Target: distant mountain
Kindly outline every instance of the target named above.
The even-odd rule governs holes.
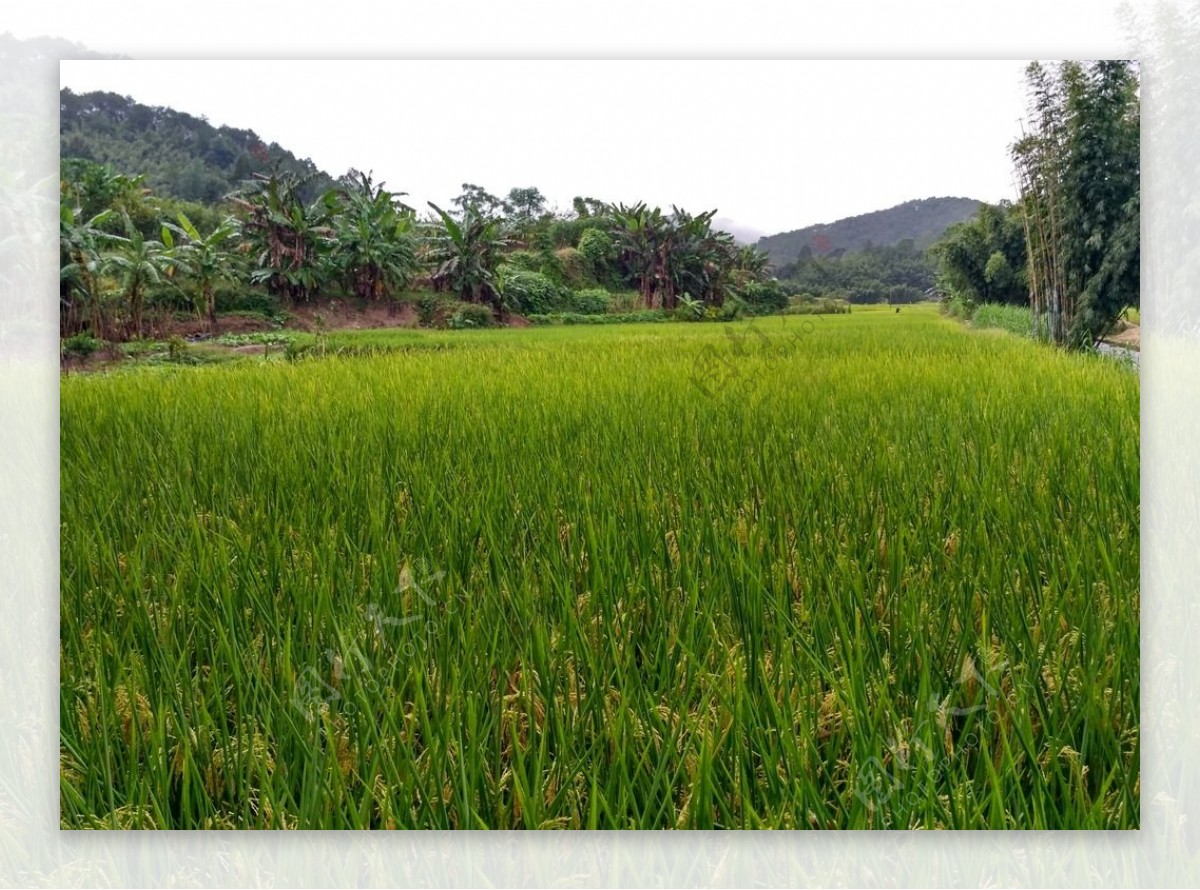
[[[7,62],[30,63],[49,62],[55,65],[61,60],[115,60],[128,59],[128,56],[101,53],[89,50],[81,44],[61,38],[46,36],[23,39],[16,38],[8,31],[0,36],[0,54]]]
[[[861,249],[869,243],[878,246],[892,246],[910,238],[918,248],[924,248],[936,240],[949,226],[972,217],[982,202],[974,199],[955,197],[935,197],[906,202],[890,208],[761,238],[756,246],[767,252],[776,267],[795,262],[800,255],[822,256],[835,251],[849,252]]]
[[[77,157],[107,164],[125,175],[146,174],[146,184],[157,193],[192,201],[215,203],[256,172],[269,172],[277,163],[281,170],[314,177],[304,193],[309,200],[334,183],[331,177],[306,158],[300,159],[276,143],[267,144],[251,130],[212,126],[206,119],[163,107],[142,105],[133,99],[108,92],[75,93],[65,88],[60,91],[60,151],[63,158]]]

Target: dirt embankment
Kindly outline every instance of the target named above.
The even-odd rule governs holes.
[[[352,302],[337,300],[314,305],[297,306],[288,310],[289,318],[283,328],[310,332],[320,330],[418,327],[418,315],[412,304],[369,305],[361,309]],[[187,339],[197,339],[232,334],[254,333],[276,329],[277,325],[258,315],[233,313],[218,315],[215,330],[211,329],[206,318],[180,317],[168,314],[148,318],[143,338],[164,340],[177,336]]]
[[[1140,351],[1140,326],[1123,321],[1118,323],[1118,327],[1103,338],[1103,342],[1123,348],[1136,350]]]
[[[410,303],[372,304],[361,308],[351,301],[337,300],[290,308],[283,329],[306,332],[353,329],[358,330],[388,328],[415,328],[419,326],[419,315]],[[154,315],[146,318],[143,340],[164,341],[178,337],[193,343],[213,340],[223,335],[265,332],[279,329],[279,325],[259,315],[233,313],[218,315],[215,328],[210,327],[208,319],[168,314]],[[121,345],[111,345],[88,356],[70,356],[61,360],[60,369],[66,373],[99,370],[128,360]],[[226,346],[205,342],[206,349],[244,355],[263,354],[281,347],[260,345]]]
[[[305,331],[347,329],[366,329],[408,327],[418,327],[418,313],[410,303],[392,303],[384,305],[371,304],[362,309],[347,301],[332,301],[318,306],[300,306],[290,310],[291,318],[285,327]]]

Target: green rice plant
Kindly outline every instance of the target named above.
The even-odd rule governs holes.
[[[1139,826],[1139,394],[1137,377],[1093,356],[1060,353],[1023,338],[981,336],[922,305],[809,319],[777,317],[710,325],[635,324],[477,330],[330,333],[326,358],[66,376],[61,382],[60,815],[63,828],[1133,828]],[[389,350],[366,357],[339,356],[337,344]]]
[[[994,304],[986,303],[976,306],[971,315],[971,325],[981,328],[999,328],[1024,337],[1033,337],[1033,319],[1029,308],[1025,306]]]
[[[787,315],[799,315],[850,314],[850,304],[845,300],[821,297],[808,300],[794,302],[783,310],[780,314]]]
[[[287,331],[271,331],[269,332],[255,332],[236,334],[227,334],[217,337],[213,342],[219,345],[236,347],[250,345],[285,345],[300,336],[295,332]]]
[[[677,316],[660,309],[644,310],[626,313],[584,314],[568,312],[529,315],[528,320],[535,325],[563,324],[571,325],[639,324],[677,320]]]

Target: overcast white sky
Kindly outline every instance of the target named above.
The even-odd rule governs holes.
[[[61,84],[77,92],[107,90],[208,118],[214,124],[251,129],[337,176],[351,167],[372,171],[392,189],[408,192],[416,206],[449,202],[468,181],[500,194],[515,186],[534,186],[565,210],[575,195],[709,211],[766,234],[933,196],[962,196],[994,201],[1014,194],[1008,148],[1016,136],[1024,104],[1023,61],[918,62],[800,61],[487,61],[62,61]]]
[[[1013,194],[1008,151],[1023,110],[1022,62],[717,62],[626,61],[338,62],[63,62],[62,83],[76,90],[107,89],[258,132],[337,176],[351,166],[373,170],[394,189],[409,192],[414,204],[449,201],[468,180],[497,193],[532,184],[563,208],[578,193],[608,200],[677,204],[693,212],[710,209],[747,227],[771,233],[939,194],[994,200]],[[285,15],[277,4],[219,0],[168,9],[156,0],[123,0],[118,9],[92,0],[8,4],[3,27],[18,37],[58,36],[95,50],[143,59],[400,58],[623,58],[720,57],[1093,58],[1122,56],[1129,39],[1115,0],[1008,0],[1002,5],[940,0],[611,0],[567,5],[558,0],[459,0],[447,5],[350,0]]]

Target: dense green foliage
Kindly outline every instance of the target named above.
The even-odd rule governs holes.
[[[870,245],[852,253],[834,252],[825,256],[819,256],[807,251],[795,262],[783,266],[778,272],[781,285],[789,294],[840,299],[852,303],[909,303],[924,300],[934,283],[934,262],[927,251],[919,250],[911,240],[905,240],[893,246]]]
[[[431,204],[432,213],[423,219],[368,173],[352,170],[312,201],[304,198],[314,179],[278,171],[250,176],[222,205],[206,206],[158,198],[144,188],[144,180],[74,157],[62,163],[60,328],[63,338],[85,330],[105,340],[143,336],[146,305],[171,312],[190,307],[215,331],[222,309],[254,310],[272,318],[292,306],[347,295],[362,303],[391,302],[411,287],[433,289],[446,300],[488,306],[495,321],[518,315],[628,313],[639,310],[675,309],[680,300],[698,307],[696,318],[726,318],[738,315],[737,306],[760,314],[784,308],[787,296],[768,278],[766,256],[711,228],[714,211],[694,216],[676,207],[667,215],[658,208],[584,203],[585,216],[563,218],[547,213],[537,188],[513,189],[503,201],[468,182],[453,214]],[[466,327],[483,326],[481,312],[418,303],[420,323]],[[636,305],[628,305],[621,295],[636,287]],[[707,313],[730,300],[731,311]]]
[[[563,308],[564,298],[564,289],[559,287],[542,273],[518,268],[506,269],[502,268],[501,288],[505,302],[513,311],[522,315],[543,314]]]
[[[609,292],[601,288],[592,288],[574,291],[570,297],[570,304],[573,310],[581,314],[604,314],[609,311],[611,300]]]
[[[819,258],[860,250],[870,245],[891,246],[910,240],[919,250],[932,243],[951,225],[969,218],[976,210],[980,202],[969,198],[936,197],[905,202],[894,207],[762,238],[757,245],[777,268],[814,257]]]
[[[1029,304],[1029,295],[1024,222],[1021,209],[1007,201],[997,205],[981,204],[974,218],[950,227],[942,238],[931,250],[938,263],[938,289],[947,296],[971,303]]]
[[[328,192],[324,197],[327,213],[332,222],[330,256],[333,272],[356,297],[371,300],[386,299],[410,282],[420,268],[417,256],[416,221],[413,211],[398,200],[398,196],[387,191],[384,183],[375,184],[371,176],[359,171],[351,171],[342,181],[340,190]]]
[[[63,827],[253,828],[770,827],[1132,828],[1139,824],[1138,378],[1102,361],[964,329],[923,306],[812,319],[777,318],[733,325],[661,325],[452,332],[364,332],[361,343],[402,342],[406,351],[374,358],[177,369],[63,379],[61,397],[61,815]]]
[[[77,94],[65,88],[60,91],[60,134],[62,158],[81,158],[108,166],[128,176],[144,175],[148,186],[165,196],[209,204],[217,202],[256,173],[267,173],[276,170],[310,178],[303,197],[310,201],[335,184],[308,159],[299,159],[275,143],[265,144],[253,131],[211,126],[207,120],[168,108],[147,106],[116,94],[104,92]]]
[[[492,311],[487,307],[476,303],[460,302],[448,316],[447,325],[450,329],[458,330],[488,327],[493,325],[495,320]]]
[[[1063,62],[1054,66],[1032,63],[1026,72],[1031,111],[1024,136],[1011,147],[1021,189],[1020,205],[1026,225],[1031,301],[1038,328],[1056,342],[1076,346],[1091,346],[1127,307],[1140,305],[1140,104],[1136,63],[1111,60],[1090,62]]]

